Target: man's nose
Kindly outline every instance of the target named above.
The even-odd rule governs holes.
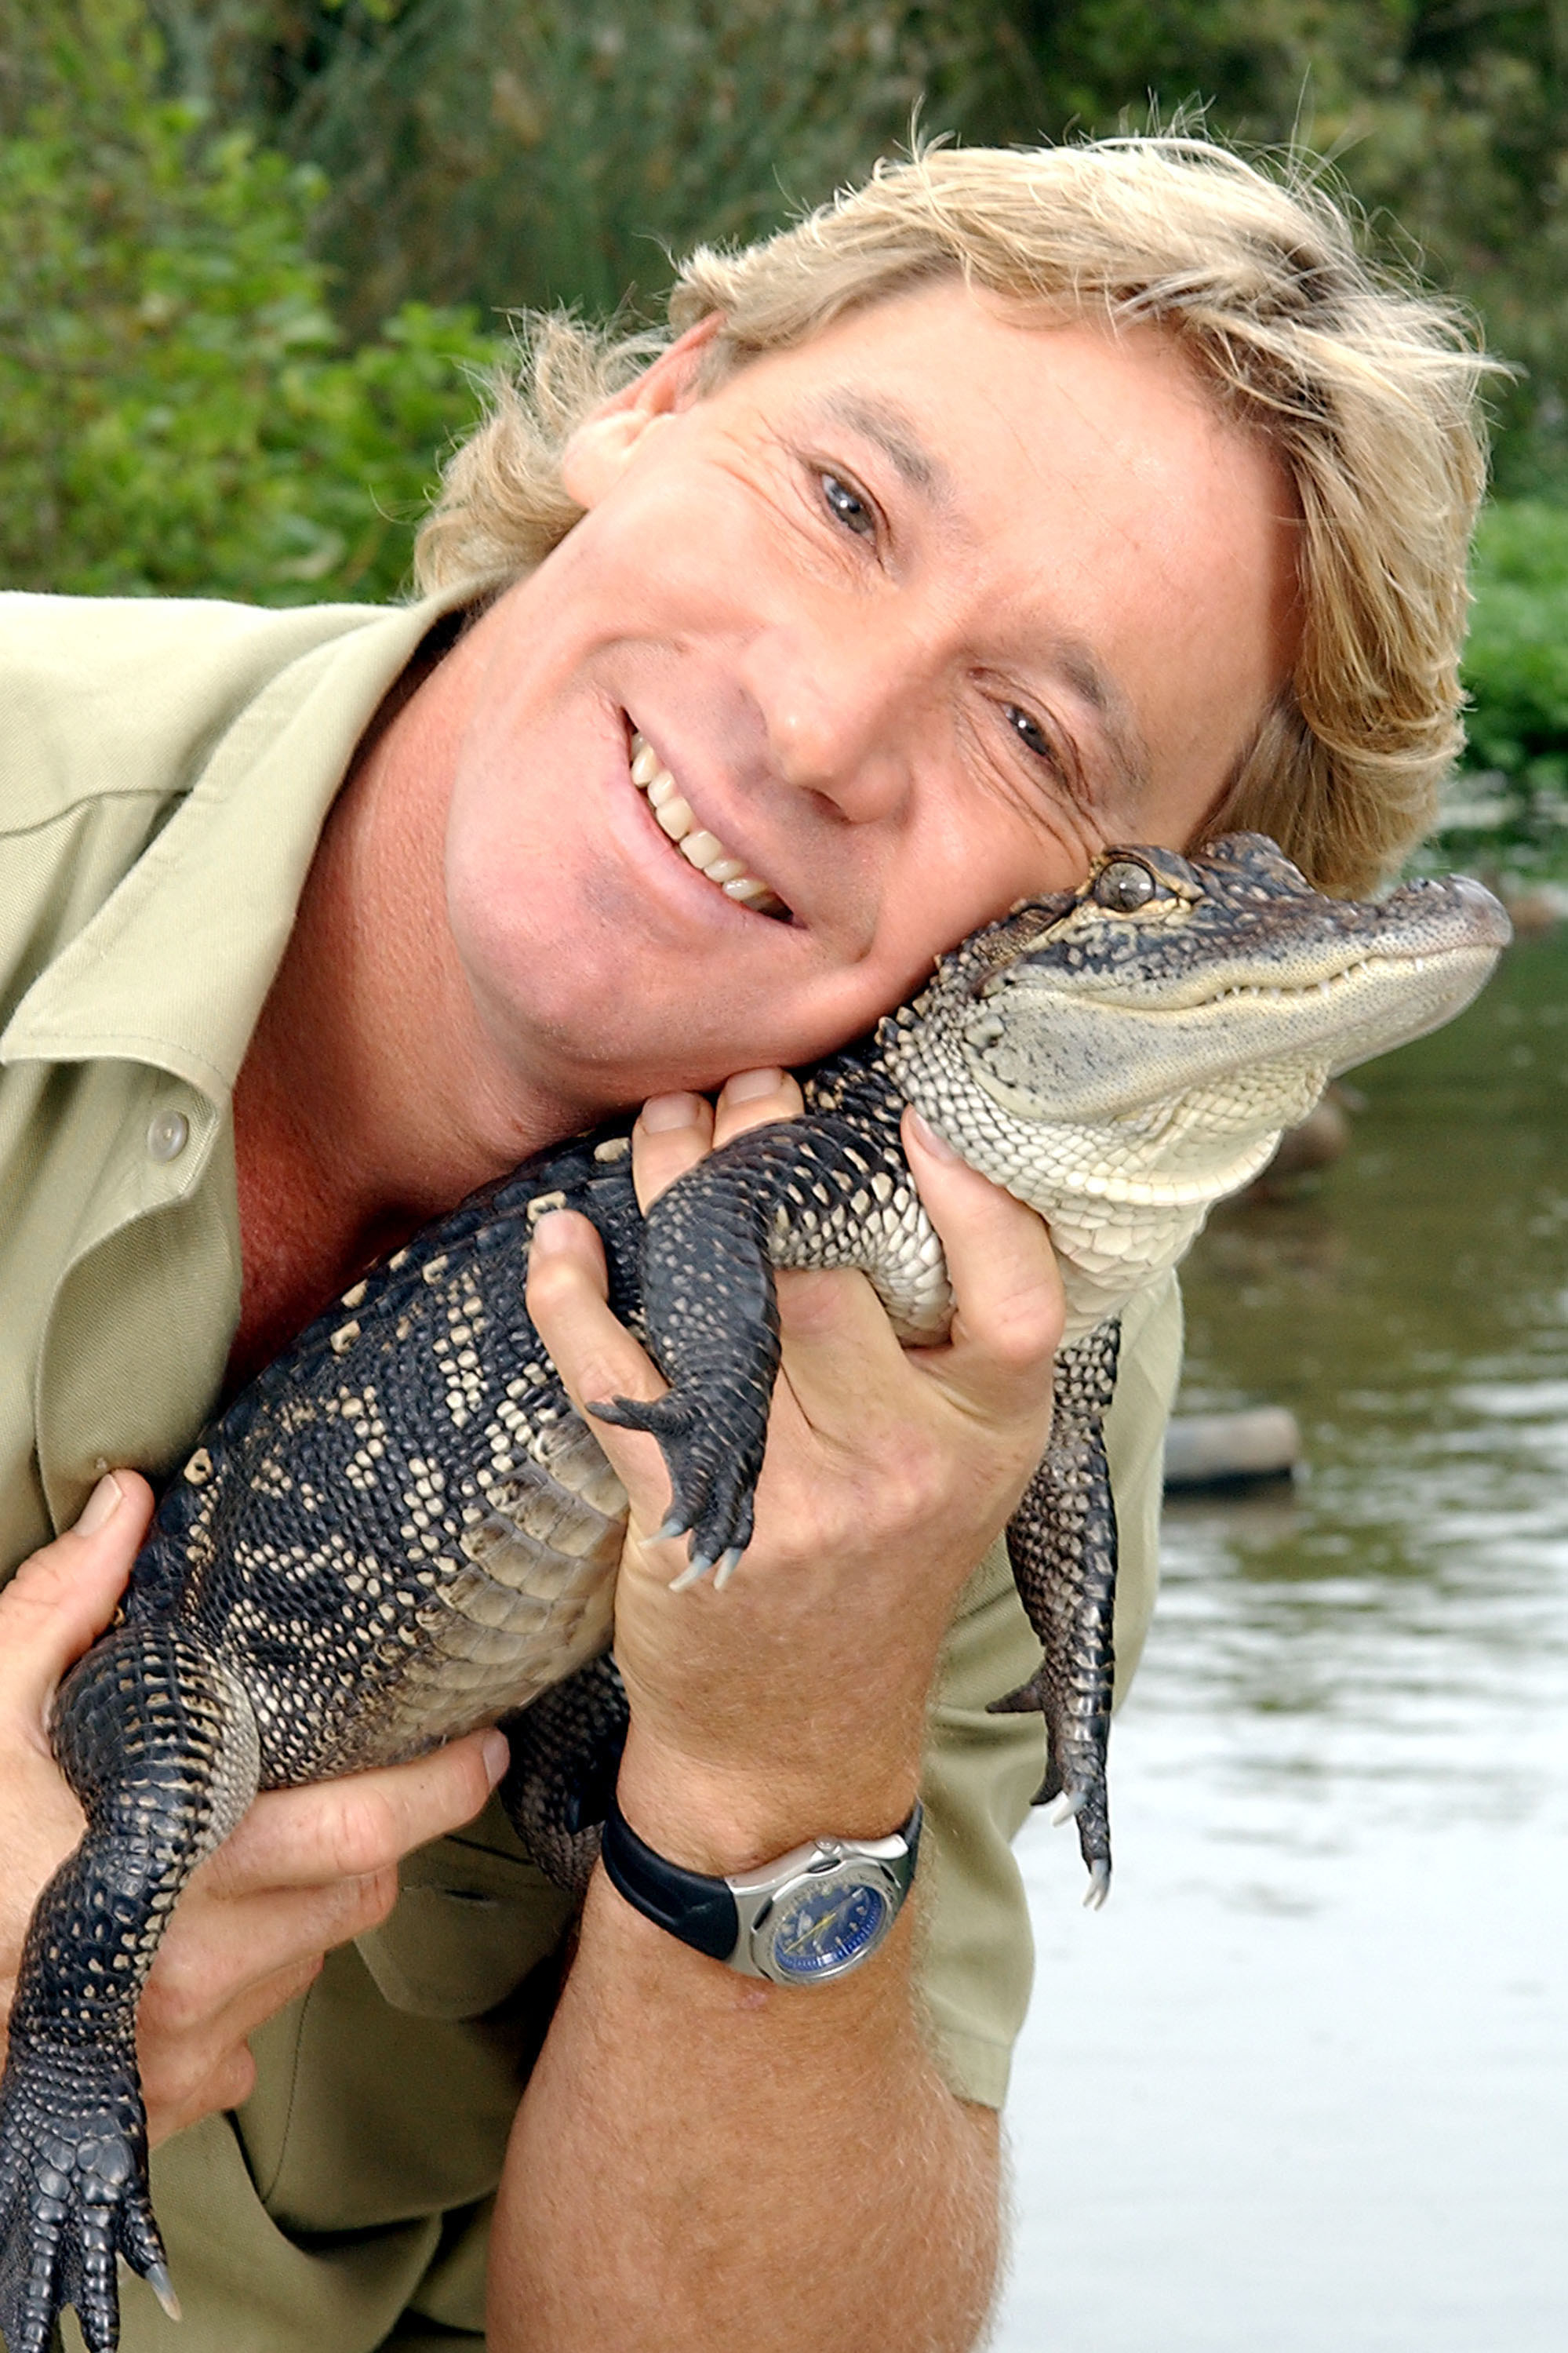
[[[911,788],[913,745],[929,688],[911,639],[887,628],[851,628],[772,631],[751,647],[747,683],[759,709],[774,771],[786,785],[820,797],[851,823],[864,824],[898,813]]]

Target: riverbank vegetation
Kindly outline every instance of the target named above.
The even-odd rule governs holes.
[[[1494,393],[1497,493],[1478,554],[1471,751],[1453,802],[1466,839],[1551,864],[1568,831],[1568,21],[1555,5],[1353,0],[0,0],[0,582],[14,587],[242,596],[270,603],[396,595],[406,575],[410,531],[443,452],[476,414],[479,381],[505,357],[509,310],[554,301],[656,316],[670,253],[700,238],[755,236],[906,141],[916,108],[925,132],[1015,142],[1195,118],[1249,148],[1327,153],[1376,251],[1460,296],[1513,373]]]

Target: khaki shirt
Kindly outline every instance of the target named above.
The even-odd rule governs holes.
[[[446,605],[262,612],[225,604],[0,597],[0,1577],[75,1518],[105,1464],[166,1472],[213,1408],[238,1312],[240,1271],[229,1096],[285,941],[323,821],[367,723]],[[184,2133],[154,2158],[154,2189],[186,2319],[175,2330],[139,2283],[125,2284],[124,2353],[371,2353],[375,2347],[482,2341],[486,2225],[515,2102],[549,2019],[568,1904],[528,1864],[494,1802],[475,1825],[407,1859],[399,1904],[386,1926],[331,1957],[316,1986],[253,2037],[260,2081],[245,2107]],[[1029,1991],[1033,1956],[1021,1881],[1009,1847],[1044,1765],[1038,1718],[988,1715],[986,1704],[1028,1678],[1039,1658],[998,1546],[970,1579],[945,1652],[924,1778],[921,1979],[936,2052],[956,2091],[1000,2105]],[[1179,1305],[1171,1281],[1130,1311],[1108,1436],[1122,1536],[1116,1642],[1123,1686],[1140,1651],[1154,1597],[1160,1445],[1180,1352]]]

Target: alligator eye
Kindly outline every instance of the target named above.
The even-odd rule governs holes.
[[[1123,859],[1109,863],[1095,879],[1092,894],[1097,902],[1108,909],[1129,913],[1143,907],[1156,895],[1156,881],[1147,867],[1134,860]]]

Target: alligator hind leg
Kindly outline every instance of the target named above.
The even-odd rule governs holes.
[[[52,1730],[56,1754],[88,1817],[88,1832],[43,1892],[30,1925],[10,2019],[8,2061],[0,2086],[0,2327],[10,2353],[45,2353],[61,2307],[74,2304],[90,2353],[112,2353],[118,2339],[117,2254],[150,2283],[168,2310],[176,2311],[148,2190],[145,2116],[135,2056],[135,2007],[174,1902],[197,1862],[234,1828],[256,1791],[259,1765],[255,1720],[238,1685],[181,1628],[120,1626],[75,1667],[56,1701]]]
[[[1050,1765],[1034,1803],[1059,1799],[1058,1819],[1076,1819],[1080,1846],[1091,1880],[1085,1902],[1097,1909],[1107,1894],[1111,1872],[1106,1764],[1114,1679],[1113,1620],[1118,1558],[1117,1523],[1103,1437],[1103,1420],[1114,1392],[1119,1342],[1119,1323],[1102,1324],[1057,1356],[1051,1443],[1008,1528],[1009,1553],[1021,1599],[1045,1656],[1032,1682],[992,1706],[991,1713],[1040,1712],[1045,1717]]]
[[[502,1721],[511,1746],[511,1764],[498,1792],[517,1836],[539,1868],[559,1887],[581,1898],[599,1851],[599,1831],[616,1782],[630,1721],[623,1685],[611,1656],[607,1651],[541,1694],[527,1707]]]

